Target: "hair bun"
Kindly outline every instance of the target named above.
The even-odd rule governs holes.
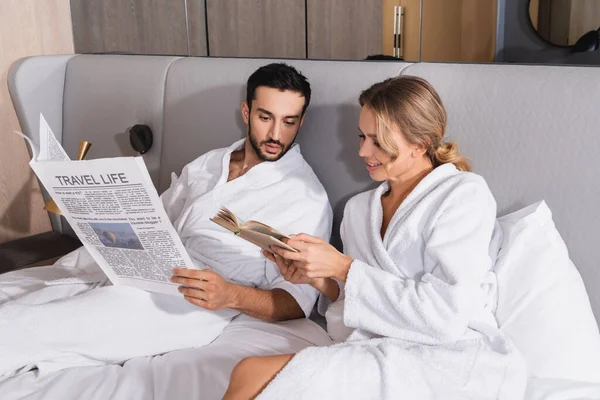
[[[453,142],[442,142],[435,152],[434,158],[438,165],[449,163],[455,164],[456,168],[462,171],[471,171],[470,167],[465,157],[461,156],[458,150],[458,146]]]

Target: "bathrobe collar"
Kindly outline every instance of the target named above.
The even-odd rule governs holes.
[[[243,149],[246,140],[245,138],[237,141],[227,148],[222,160],[222,174],[216,186],[232,183],[241,180],[245,182],[245,185],[249,185],[253,187],[263,187],[275,182],[281,181],[283,179],[293,171],[301,167],[304,163],[299,144],[295,143],[291,147],[282,158],[276,161],[264,161],[254,166],[243,175],[227,183],[229,172],[229,165],[232,152]]]

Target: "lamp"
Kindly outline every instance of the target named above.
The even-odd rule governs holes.
[[[78,153],[78,160],[83,160],[91,147],[91,143],[84,141],[80,141]],[[54,213],[59,215],[63,215],[56,204],[53,199],[50,199],[45,205],[43,209],[46,211]]]

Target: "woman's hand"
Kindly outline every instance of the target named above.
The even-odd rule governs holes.
[[[317,237],[305,234],[300,234],[292,237],[287,242],[288,245],[298,250],[298,253],[287,250],[277,247],[272,248],[273,252],[284,259],[287,265],[292,266],[297,270],[301,271],[303,275],[310,279],[319,278],[335,278],[341,281],[345,282],[352,262],[351,258],[338,251],[328,243]]]
[[[307,277],[303,269],[300,269],[295,266],[295,262],[286,260],[277,254],[270,253],[263,250],[263,255],[276,264],[285,280],[295,284],[308,284],[321,292],[333,302],[339,297],[339,284],[330,278],[311,278]]]
[[[311,278],[307,277],[303,270],[297,268],[292,261],[286,260],[277,254],[273,254],[263,250],[263,255],[268,259],[274,262],[278,267],[282,276],[283,276],[285,280],[295,284],[309,284],[314,287],[317,288],[321,286],[323,278]]]

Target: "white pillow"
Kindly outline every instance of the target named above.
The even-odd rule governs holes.
[[[498,302],[495,314],[501,330],[507,334],[525,357],[530,375],[538,377],[568,379],[600,383],[600,335],[581,276],[569,258],[568,251],[553,222],[551,211],[543,201],[498,219],[503,232],[502,243],[495,266],[498,282]]]
[[[600,384],[559,379],[539,378],[530,378],[527,383],[527,387],[525,399],[530,400],[596,400],[600,399]]]

